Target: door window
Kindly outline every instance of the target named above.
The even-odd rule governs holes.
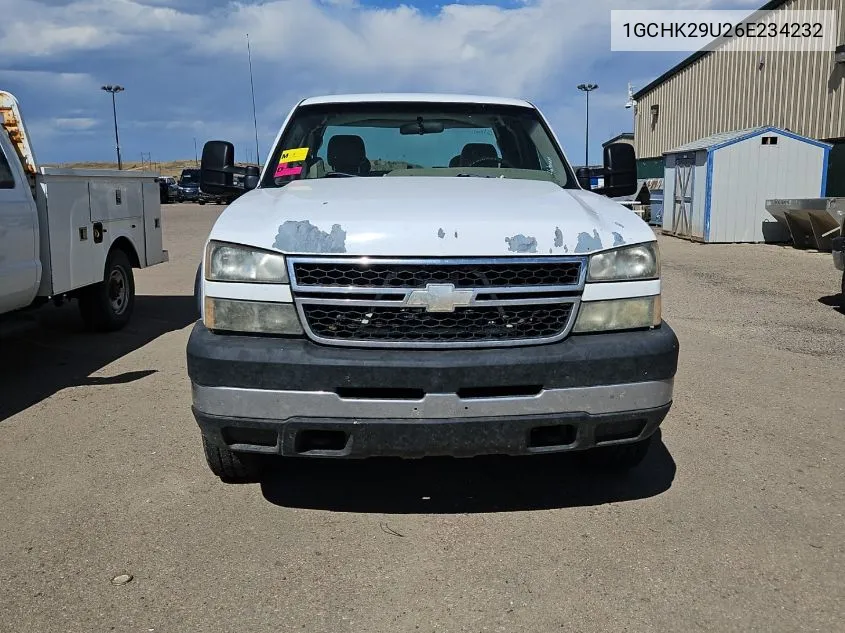
[[[15,186],[15,182],[10,165],[5,156],[1,147],[0,149],[0,189],[13,189]]]

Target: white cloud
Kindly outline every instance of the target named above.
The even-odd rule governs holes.
[[[139,135],[136,144],[163,143],[183,144],[192,137],[227,138],[247,144],[254,136],[249,105],[249,79],[246,73],[246,32],[251,42],[262,153],[288,109],[304,96],[339,92],[426,91],[496,94],[527,98],[539,104],[561,134],[573,139],[583,125],[583,96],[574,89],[580,81],[599,81],[600,89],[591,96],[591,106],[607,114],[608,126],[624,124],[625,79],[602,64],[611,56],[608,26],[612,8],[665,8],[667,0],[517,0],[503,5],[463,4],[455,0],[424,12],[411,6],[413,2],[388,8],[362,5],[358,0],[279,0],[201,3],[191,0],[67,0],[59,6],[46,6],[33,0],[0,0],[0,62],[7,68],[25,67],[58,70],[0,70],[0,85],[28,92],[25,107],[37,119],[30,124],[49,138],[92,134],[82,121],[97,115],[110,124],[110,105],[98,90],[102,82],[119,81],[133,91],[119,101],[120,126]],[[672,8],[757,7],[756,0],[674,0]],[[65,72],[85,67],[89,72]]]
[[[425,13],[409,5],[384,8],[359,6],[356,0],[272,0],[259,4],[233,3],[203,14],[192,14],[170,6],[152,6],[129,0],[81,0],[47,10],[32,0],[0,0],[0,14],[5,15],[0,30],[0,53],[7,61],[34,56],[55,57],[74,52],[134,47],[145,55],[166,44],[179,45],[186,53],[211,59],[245,55],[245,35],[248,31],[254,60],[275,65],[279,85],[289,72],[310,74],[312,83],[346,91],[348,86],[366,85],[387,89],[418,89],[522,95],[550,93],[555,88],[548,82],[563,71],[571,71],[580,60],[610,53],[605,30],[611,9],[620,8],[620,0],[591,0],[589,7],[566,0],[537,0],[514,3],[508,6],[443,4],[435,14]],[[676,7],[704,7],[736,3],[740,0],[675,0]],[[634,4],[639,8],[665,6],[665,0],[643,0]]]
[[[59,72],[36,70],[0,70],[0,84],[6,85],[10,84],[21,85],[31,88],[47,88],[56,93],[83,92],[90,91],[100,87],[91,75],[85,73]]]
[[[55,118],[51,121],[54,127],[59,130],[76,131],[87,130],[94,127],[99,123],[96,119],[85,117],[70,117],[68,118]]]
[[[143,35],[187,32],[198,27],[208,19],[198,16],[190,15],[173,8],[149,6],[130,0],[83,0],[47,9],[33,0],[0,0],[0,15],[5,16],[0,26],[0,53],[6,59],[55,56],[70,52],[101,50],[117,45],[130,45]]]

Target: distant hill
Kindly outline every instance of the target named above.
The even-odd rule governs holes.
[[[152,171],[161,175],[178,177],[184,169],[197,167],[193,159],[157,163],[153,161],[152,166],[148,163],[132,162],[123,162],[124,171]],[[71,163],[54,163],[44,164],[44,166],[81,169],[117,169],[117,162],[73,162]],[[376,171],[390,171],[396,169],[420,168],[424,166],[401,161],[391,161],[375,159],[371,163],[371,170]],[[241,167],[247,163],[236,163]]]
[[[153,162],[151,166],[149,163],[131,162],[123,162],[123,169],[126,171],[150,171],[166,176],[173,176],[178,177],[181,173],[183,169],[198,167],[193,159],[187,160],[180,160],[165,162]],[[45,164],[45,166],[80,169],[117,169],[117,162],[74,162],[72,163],[55,163]]]
[[[390,171],[398,169],[403,169],[422,168],[422,166],[402,161],[391,161],[379,159],[373,159],[371,162],[371,167],[372,171]]]

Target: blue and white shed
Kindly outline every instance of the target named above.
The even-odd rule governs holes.
[[[825,195],[828,160],[831,145],[772,126],[765,126],[718,134],[695,141],[664,153],[664,204],[662,229],[665,233],[704,242],[790,242],[789,233],[765,209],[767,199],[818,197]]]

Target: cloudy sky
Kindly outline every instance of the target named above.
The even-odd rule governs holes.
[[[448,4],[425,0],[17,0],[0,0],[0,87],[19,97],[40,162],[114,160],[114,141],[110,96],[99,89],[103,83],[119,83],[127,89],[117,96],[122,153],[126,161],[140,161],[142,152],[159,161],[193,157],[194,145],[214,138],[234,141],[241,161],[255,156],[246,33],[251,44],[260,151],[263,160],[286,113],[302,97],[319,94],[380,91],[449,92],[513,96],[533,100],[550,119],[573,163],[584,161],[584,96],[575,87],[584,81],[600,84],[591,97],[590,162],[598,160],[601,142],[632,127],[632,112],[623,108],[629,81],[639,88],[687,55],[683,53],[611,53],[610,48],[610,10],[629,8],[757,8],[762,2],[739,0],[459,0]]]

